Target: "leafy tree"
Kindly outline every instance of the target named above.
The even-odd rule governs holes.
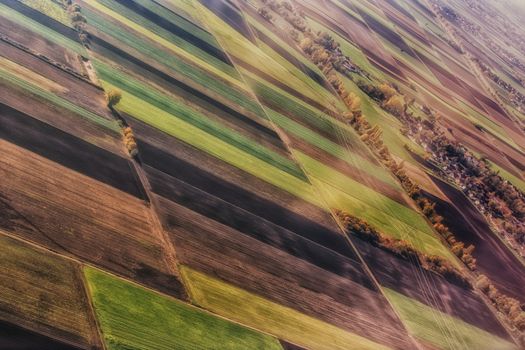
[[[120,90],[112,89],[108,91],[107,91],[105,95],[106,97],[106,101],[109,107],[113,107],[114,106],[120,102],[122,97],[122,94]]]

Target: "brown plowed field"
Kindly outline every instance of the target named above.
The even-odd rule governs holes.
[[[11,39],[27,47],[36,52],[45,56],[70,68],[79,73],[82,71],[81,64],[79,60],[78,54],[67,49],[46,39],[35,32],[29,30],[9,20],[8,18],[2,17],[0,21],[0,33],[7,36]]]
[[[322,244],[316,243],[306,238],[300,233],[295,233],[264,219],[197,189],[181,181],[162,174],[149,169],[153,189],[155,193],[171,201],[238,231],[246,235],[326,270],[343,277],[348,277],[370,289],[374,288],[366,276],[356,268],[357,259],[348,257],[326,247]],[[166,226],[171,223],[165,222]]]
[[[331,216],[325,211],[291,194],[221,160],[197,149],[162,132],[144,124],[132,118],[127,118],[134,131],[138,141],[142,159],[147,164],[159,170],[178,178],[186,176],[188,183],[200,183],[199,188],[210,185],[202,181],[203,177],[208,175],[225,185],[237,186],[242,183],[242,190],[248,195],[253,194],[265,201],[273,202],[277,206],[284,208],[295,216],[300,215],[308,218],[321,227],[319,231],[332,230],[338,230]],[[174,165],[178,162],[187,164],[198,171],[194,174],[183,169],[179,169]],[[240,207],[252,205],[250,203],[241,203]],[[238,202],[239,198],[232,197],[234,202]],[[221,189],[212,188],[212,193]],[[213,174],[208,171],[214,169]],[[227,192],[223,194],[228,196]]]
[[[4,345],[8,344],[24,336],[21,342],[33,343],[37,339],[42,340],[42,348],[54,342],[42,336],[34,335],[3,322],[12,323],[30,330],[57,338],[64,342],[86,349],[97,344],[96,330],[90,314],[79,268],[75,263],[42,250],[5,235],[11,232],[0,229],[0,245],[2,249],[0,256],[0,296],[0,349],[14,349]],[[28,349],[41,349],[36,346]],[[58,348],[62,345],[56,344]]]
[[[103,126],[81,117],[74,113],[64,108],[56,106],[45,100],[16,89],[0,80],[0,103],[24,114],[30,116],[66,133],[89,142],[118,155],[124,156],[124,147],[120,141],[122,136],[118,133]]]
[[[75,104],[93,112],[98,115],[111,120],[112,118],[106,104],[103,91],[77,77],[62,70],[28,53],[0,40],[0,55],[14,62],[31,70],[40,75],[57,83],[66,90],[62,92],[54,92],[59,96],[68,100]]]
[[[2,153],[0,160],[0,206],[0,228],[61,253],[76,257],[134,279],[179,297],[181,289],[180,283],[168,270],[163,261],[162,249],[156,237],[151,231],[149,215],[143,201],[137,198],[3,140],[0,140],[0,149]]]

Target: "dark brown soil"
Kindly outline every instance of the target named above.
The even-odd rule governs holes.
[[[161,170],[170,167],[162,164],[162,155],[167,155],[167,160],[173,159],[179,162],[184,162],[206,173],[213,169],[212,177],[219,182],[236,185],[242,184],[242,190],[253,194],[265,201],[271,202],[297,215],[307,217],[325,230],[337,230],[335,223],[330,215],[325,211],[267,182],[262,180],[251,174],[232,166],[226,162],[197,149],[162,132],[144,124],[130,117],[126,117],[138,139],[140,153],[145,156],[146,148],[143,153],[140,144],[142,142],[151,146],[150,161],[143,157],[144,162],[149,165],[160,163],[157,169]],[[176,167],[166,170],[167,175],[175,173],[174,177],[178,177]],[[157,156],[156,149],[161,150]],[[181,176],[185,174],[192,175],[187,173],[182,173]]]
[[[386,0],[386,1],[388,4],[390,6],[405,17],[405,19],[410,21],[411,22],[417,23],[416,20],[409,11],[408,12],[405,8],[398,4],[399,3],[395,0]],[[395,21],[396,24],[399,25],[398,21]]]
[[[42,335],[27,330],[15,325],[6,322],[0,321],[0,349],[5,350],[80,350],[81,348],[74,347],[60,342]]]
[[[376,54],[372,51],[370,51],[364,48],[360,48],[366,56],[377,65],[378,68],[390,75],[394,75],[401,80],[405,82],[405,75],[403,70],[398,67],[399,62],[395,61],[393,64],[389,62],[382,57]]]
[[[361,16],[372,30],[374,32],[393,44],[393,45],[397,47],[403,52],[416,59],[418,58],[414,53],[412,49],[408,46],[401,36],[387,27],[365,12],[358,9],[358,11]]]
[[[129,161],[112,153],[100,148],[20,112],[6,105],[0,104],[0,136],[8,141],[38,154],[62,165],[142,199],[145,199],[144,190],[136,174]]]
[[[368,278],[360,269],[356,267],[357,259],[354,254],[350,259],[322,245],[309,240],[299,233],[295,233],[210,195],[171,177],[157,172],[155,177],[152,176],[153,170],[149,169],[153,190],[159,195],[212,220],[236,230],[241,233],[319,267],[345,278],[349,278],[369,289],[374,289]],[[165,218],[164,224],[169,227],[175,225],[168,214]]]
[[[207,193],[246,211],[299,234],[308,239],[349,257],[355,256],[346,242],[343,235],[320,224],[303,215],[298,214],[275,202],[266,199],[253,192],[241,187],[240,183],[231,183],[217,176],[216,172],[212,173],[173,155],[167,153],[144,142],[139,139],[139,149],[144,163],[160,171],[195,187]],[[292,195],[286,195],[288,198],[287,202],[298,208],[302,208],[304,213],[313,212],[318,212],[318,215],[323,215],[320,209]],[[274,188],[274,192],[283,192],[277,188]],[[169,186],[169,183],[161,183],[159,185]],[[243,184],[251,179],[247,176]],[[331,218],[326,213],[327,219]]]
[[[124,156],[124,150],[120,134],[103,126],[78,116],[73,112],[49,103],[47,100],[35,96],[14,87],[4,82],[0,81],[0,104],[5,104],[13,109],[17,110],[67,133],[82,139],[118,155]],[[34,111],[39,111],[36,115]]]
[[[282,346],[284,350],[308,350],[306,349],[293,344],[287,342],[283,340],[279,340],[281,345]]]

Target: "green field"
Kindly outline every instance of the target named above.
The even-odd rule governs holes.
[[[492,236],[517,230],[519,197],[498,217],[494,203],[505,202],[503,185],[490,194],[487,186],[467,186],[488,182],[468,166],[458,181],[455,166],[472,160],[455,154],[454,145],[463,146],[513,184],[525,192],[524,154],[521,125],[503,114],[509,111],[525,121],[523,97],[508,91],[510,86],[525,94],[524,28],[487,0],[483,2],[418,0],[0,0],[0,88],[0,142],[5,154],[0,160],[0,275],[0,325],[15,331],[0,330],[0,350],[51,349],[58,343],[83,350],[519,350],[524,274],[510,262],[515,252]],[[471,200],[484,207],[475,213],[452,205],[455,197],[437,180],[467,188]],[[422,188],[411,199],[395,166],[404,167],[411,181]],[[467,248],[449,244],[438,232],[440,219]],[[477,277],[483,273],[498,290],[482,294]],[[437,202],[434,213],[423,215],[421,196]],[[451,253],[457,249],[476,260],[476,268]],[[476,230],[481,214],[495,230]],[[78,10],[87,23],[70,22]],[[387,84],[397,92],[388,93],[382,84]],[[449,217],[455,207],[460,218]]]
[[[234,53],[235,56],[273,78],[289,86],[304,95],[322,104],[328,104],[332,101],[337,101],[335,97],[325,89],[302,73],[299,74],[300,78],[292,74],[284,67],[278,63],[234,29],[228,25],[207,8],[197,2],[194,2],[195,9],[200,15],[200,21],[206,24],[207,26],[223,46],[226,51]]]
[[[346,193],[324,182],[314,179],[313,184],[320,189],[323,197],[331,208],[342,210],[363,219],[383,233],[390,236],[407,241],[420,251],[427,254],[441,256],[450,261],[457,266],[461,266],[457,259],[434,234],[429,225],[421,218],[412,222],[407,223],[402,221],[398,218],[398,214],[386,206],[382,209],[378,209],[363,201],[358,199],[352,194]]]
[[[425,230],[427,225],[418,213],[412,209],[380,193],[373,188],[373,182],[369,183],[360,183],[332,168],[328,165],[310,157],[299,151],[294,151],[294,155],[307,171],[309,175],[313,176],[322,181],[327,183],[348,194],[353,196],[358,199],[367,203],[378,210],[390,213],[395,212],[397,218],[409,224],[419,224],[419,228]]]
[[[292,161],[288,158],[266,148],[249,138],[206,116],[176,100],[156,89],[138,81],[121,71],[113,69],[99,61],[95,61],[95,66],[99,75],[99,78],[119,88],[153,106],[166,112],[235,147],[302,180],[306,179],[300,168]]]
[[[335,157],[347,162],[349,165],[366,172],[372,176],[398,190],[402,190],[398,183],[393,180],[392,176],[380,166],[372,163],[361,154],[371,154],[360,144],[356,147],[343,147],[335,143],[329,139],[302,125],[268,108],[265,108],[267,114],[273,122],[287,132],[292,134],[296,137],[303,140]],[[354,146],[353,142],[350,146]]]
[[[189,287],[190,296],[194,303],[222,316],[232,319],[312,350],[346,350],[350,349],[371,350],[383,350],[388,348],[319,320],[228,284],[186,267],[182,267],[181,270],[183,278]]]
[[[282,350],[278,340],[225,320],[174,299],[112,276],[97,269],[87,267],[84,271],[89,287],[97,317],[100,324],[105,342],[108,350],[134,350],[153,349],[160,350],[185,349],[189,350],[198,349],[202,350],[213,349],[243,350],[248,349],[273,350]]]
[[[86,16],[90,24],[94,26],[99,30],[113,37],[119,42],[128,46],[136,50],[147,57],[164,65],[170,69],[184,76],[188,79],[226,98],[261,117],[261,109],[253,99],[249,97],[248,92],[242,82],[231,84],[217,77],[212,70],[208,70],[195,64],[190,60],[184,59],[168,51],[153,44],[145,38],[123,30],[117,25],[113,24],[89,9],[84,7],[83,12]]]
[[[123,90],[121,103],[117,106],[119,111],[126,113],[164,132],[181,140],[261,179],[310,202],[321,207],[323,207],[310,184],[271,165],[229,144],[175,116]],[[105,89],[116,89],[116,87],[104,81]]]
[[[31,0],[18,0],[21,2],[30,7],[67,26],[71,26],[71,22],[69,17],[66,11],[57,3],[53,1]]]
[[[255,94],[264,101],[271,102],[290,114],[299,121],[303,122],[326,133],[335,135],[336,131],[343,132],[347,135],[352,135],[351,127],[327,115],[328,109],[335,110],[334,105],[325,104],[326,108],[323,112],[278,87],[272,86],[257,76],[245,70],[241,70],[243,73],[248,83],[252,88]]]
[[[88,4],[102,13],[121,23],[119,30],[110,34],[116,35],[121,32],[120,36],[127,36],[132,37],[131,33],[135,32],[148,39],[154,42],[165,49],[164,54],[176,55],[207,71],[226,81],[235,86],[239,86],[243,84],[232,76],[211,64],[207,61],[191,54],[179,45],[164,38],[155,31],[149,29],[133,21],[126,16],[107,7],[100,3],[100,0],[83,0]],[[142,23],[147,23],[147,21]],[[90,17],[89,15],[88,22]]]
[[[383,288],[386,295],[397,311],[412,335],[441,349],[447,350],[451,350],[460,348],[465,349],[490,350],[519,350],[515,345],[507,341],[454,317],[438,311],[415,300],[409,298],[388,288]]]
[[[146,29],[150,32],[154,33],[163,39],[169,42],[193,56],[197,59],[201,60],[210,64],[217,69],[234,78],[239,79],[238,74],[234,67],[211,55],[189,42],[167,30],[153,22],[141,16],[127,7],[114,0],[98,0],[98,2],[118,13],[141,27]],[[151,8],[155,3],[149,3]],[[179,19],[177,17],[177,21],[172,23],[178,23]]]
[[[321,75],[323,74],[316,65],[311,62],[311,61],[301,54],[299,50],[295,50],[287,43],[285,41],[254,18],[247,14],[246,19],[252,27],[260,31],[267,36],[278,45],[283,49],[293,56],[303,64],[308,67],[313,71]]]
[[[371,99],[363,92],[358,87],[354,82],[342,75],[339,75],[347,90],[355,93],[361,100],[361,109],[363,114],[372,125],[380,125],[382,132],[382,138],[384,143],[392,154],[397,156],[407,161],[414,162],[413,158],[404,146],[404,145],[408,145],[414,150],[421,154],[424,153],[423,148],[406,137],[399,132],[402,126],[402,124],[392,115],[383,110]]]
[[[491,161],[489,161],[490,167],[494,170],[498,172],[500,176],[508,181],[509,181],[515,186],[520,189],[520,190],[525,192],[525,181],[519,178],[513,174],[503,168],[499,166],[495,163]]]

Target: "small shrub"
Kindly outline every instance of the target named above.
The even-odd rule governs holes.
[[[113,89],[106,92],[106,101],[108,106],[111,107],[112,107],[119,103],[122,97],[122,94],[120,90],[113,90]]]

